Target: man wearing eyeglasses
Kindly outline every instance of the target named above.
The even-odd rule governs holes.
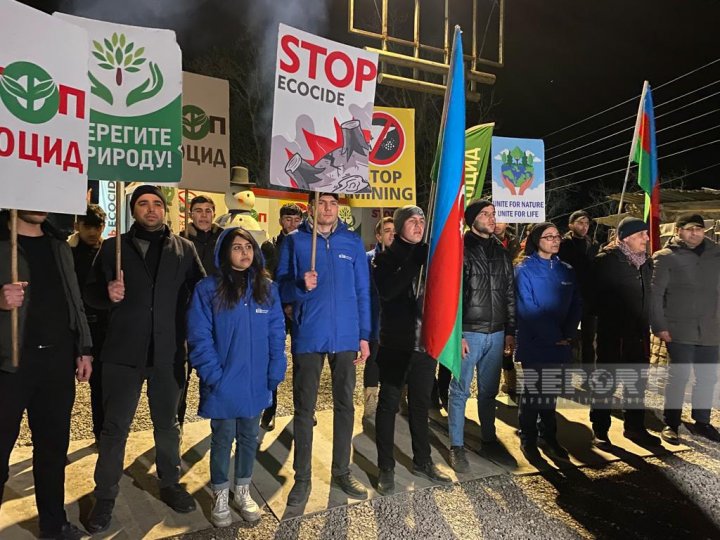
[[[214,253],[217,240],[223,230],[222,228],[214,223],[215,215],[215,205],[212,199],[203,195],[194,197],[190,203],[190,217],[191,221],[181,235],[193,242],[204,269],[207,275],[212,275],[216,270]]]
[[[664,428],[661,433],[662,439],[671,444],[679,444],[678,432],[686,386],[692,369],[695,377],[692,395],[693,432],[715,442],[720,442],[720,432],[709,423],[718,368],[718,347],[720,343],[720,248],[704,235],[704,220],[701,215],[691,213],[679,216],[676,223],[677,235],[669,240],[665,248],[655,253],[651,302],[651,325],[653,333],[666,343],[670,362],[665,393]]]

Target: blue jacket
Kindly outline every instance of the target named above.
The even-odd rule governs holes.
[[[195,288],[188,314],[188,342],[190,363],[197,370],[200,380],[200,405],[198,414],[205,418],[219,419],[250,418],[257,416],[272,402],[272,392],[284,378],[286,369],[284,316],[277,286],[271,283],[271,305],[260,305],[254,299],[250,289],[233,309],[220,309],[215,298],[220,276],[216,274],[201,280]],[[237,227],[225,229],[218,239],[216,247],[216,266],[220,266],[218,253],[225,236]],[[258,245],[253,241],[254,249],[260,254]]]
[[[371,321],[370,342],[379,342],[380,316],[380,303],[377,288],[371,270],[372,266],[371,265],[374,256],[382,250],[382,246],[379,242],[375,248],[366,252],[367,259],[370,276],[370,299]]]
[[[574,270],[556,256],[547,260],[534,253],[518,264],[515,271],[517,331],[516,357],[523,365],[543,363],[563,363],[571,360],[571,347],[567,345],[556,345],[559,341],[574,338],[581,315],[581,301]]]
[[[291,339],[293,353],[359,351],[359,339],[370,340],[370,295],[369,274],[366,254],[360,238],[339,221],[336,228],[326,239],[319,235],[317,240],[316,269],[318,276],[318,287],[310,292],[305,290],[304,274],[310,270],[312,230],[306,221],[296,231],[288,235],[282,245],[276,276],[279,285],[282,302],[293,306]]]

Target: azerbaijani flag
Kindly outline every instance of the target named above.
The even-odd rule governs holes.
[[[631,150],[631,160],[639,165],[637,178],[638,184],[645,193],[644,220],[649,224],[651,253],[657,251],[660,247],[660,192],[658,168],[653,103],[650,85],[645,80],[642,92]]]
[[[461,29],[456,25],[454,35],[447,86],[436,154],[436,164],[433,168],[432,179],[435,183],[435,195],[432,210],[422,332],[423,342],[428,354],[450,370],[456,378],[460,378],[461,350],[463,239],[464,190],[465,116],[465,89]]]

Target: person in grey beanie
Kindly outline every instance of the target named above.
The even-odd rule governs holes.
[[[437,363],[425,351],[420,340],[424,294],[420,277],[422,266],[427,263],[428,246],[423,240],[426,216],[418,206],[404,206],[394,212],[395,239],[389,246],[373,258],[372,271],[380,301],[379,349],[377,359],[379,370],[380,389],[375,421],[379,471],[378,490],[383,495],[394,492],[394,447],[395,421],[404,384],[408,386],[408,414],[413,450],[413,474],[439,483],[448,483],[452,480],[432,462],[429,435],[428,416]]]

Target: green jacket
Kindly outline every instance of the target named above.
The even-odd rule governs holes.
[[[673,341],[684,344],[715,346],[720,345],[720,247],[709,239],[704,240],[705,247],[700,257],[676,236],[667,243],[665,248],[655,253],[653,257],[654,265],[651,294],[651,327],[653,332],[669,331]]]
[[[56,237],[51,227],[44,224],[42,229],[51,239],[51,244],[55,260],[58,264],[63,283],[69,311],[70,328],[75,333],[75,352],[77,356],[91,354],[92,341],[84,310],[84,306],[74,270],[72,251],[66,242]],[[15,372],[11,359],[12,350],[11,337],[11,311],[0,310],[0,371]],[[4,211],[0,216],[0,285],[11,283],[10,268],[10,247],[8,221],[8,214]],[[19,309],[19,327],[20,349],[21,351],[24,327],[30,290],[32,286],[29,273],[29,268],[21,247],[18,245],[18,269],[19,281],[28,281],[29,284],[25,292],[25,301]]]

